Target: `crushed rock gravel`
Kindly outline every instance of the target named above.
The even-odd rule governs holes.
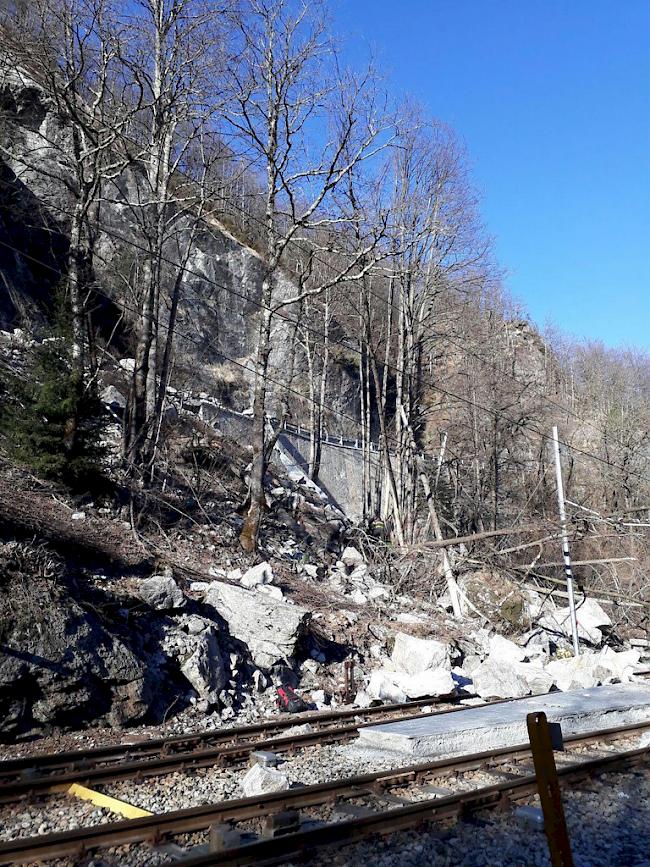
[[[88,802],[76,800],[72,801],[64,795],[48,797],[47,802],[5,804],[0,809],[0,840],[7,841],[33,836],[97,825],[116,819],[114,814],[107,810],[96,807]]]
[[[101,789],[110,795],[156,813],[198,806],[223,800],[243,797],[241,782],[248,768],[240,767],[230,768],[210,768],[187,772],[170,774],[163,777],[141,781],[127,780],[109,784]],[[366,751],[356,751],[349,746],[315,746],[302,749],[299,754],[289,757],[279,756],[278,770],[287,776],[290,785],[310,785],[395,767],[395,760],[392,755],[377,753],[373,755]]]
[[[521,823],[512,812],[485,811],[476,815],[472,821],[442,823],[432,830],[401,832],[330,852],[324,851],[307,862],[314,867],[394,867],[548,867],[550,862],[544,833]],[[575,867],[650,867],[650,768],[632,772],[603,775],[585,787],[574,790],[564,790],[563,798]],[[294,867],[294,863],[286,862],[283,867]],[[535,798],[528,803],[539,805]]]

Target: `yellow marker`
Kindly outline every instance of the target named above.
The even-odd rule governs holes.
[[[107,809],[124,817],[130,819],[151,816],[151,812],[140,808],[104,794],[74,783],[67,790],[67,794],[89,801],[96,806]]]

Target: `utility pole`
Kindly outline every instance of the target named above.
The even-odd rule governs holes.
[[[580,654],[573,584],[573,579],[567,531],[565,504],[560,456],[558,433],[558,427],[553,425],[552,436],[556,475],[557,494],[561,528],[562,550],[569,602],[572,636],[574,653],[577,658]]]

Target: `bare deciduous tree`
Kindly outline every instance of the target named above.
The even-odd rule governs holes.
[[[386,147],[387,131],[383,102],[374,91],[371,73],[357,77],[340,69],[332,41],[326,37],[324,21],[319,6],[284,1],[254,0],[242,23],[242,45],[238,63],[232,66],[231,86],[235,98],[227,119],[253,164],[265,176],[265,231],[264,246],[265,274],[262,287],[253,402],[253,455],[250,486],[250,503],[240,541],[245,550],[255,550],[264,500],[263,485],[266,467],[266,423],[269,367],[274,323],[278,314],[324,292],[329,287],[357,281],[369,267],[380,238],[375,228],[367,235],[364,247],[342,256],[336,268],[318,279],[313,258],[323,251],[318,239],[326,228],[336,227],[342,238],[356,215],[338,211],[333,193],[350,173]],[[304,265],[300,270],[294,292],[279,277],[293,247],[300,244]]]

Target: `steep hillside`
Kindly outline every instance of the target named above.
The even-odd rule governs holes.
[[[165,3],[116,3],[109,16],[44,0],[37,15],[25,4],[18,27],[5,24],[0,65],[0,632],[0,730],[7,741],[83,727],[152,725],[181,730],[274,713],[274,686],[295,683],[313,706],[453,696],[507,697],[634,678],[647,645],[650,475],[650,365],[647,356],[543,337],[508,297],[484,227],[462,144],[451,129],[408,101],[394,107],[374,75],[345,72],[315,8],[251,6],[237,25],[213,5],[173,4],[174,26],[166,26]],[[565,528],[574,558],[580,633],[586,661],[573,656],[561,536]],[[551,431],[557,424],[568,515],[561,528]]]

